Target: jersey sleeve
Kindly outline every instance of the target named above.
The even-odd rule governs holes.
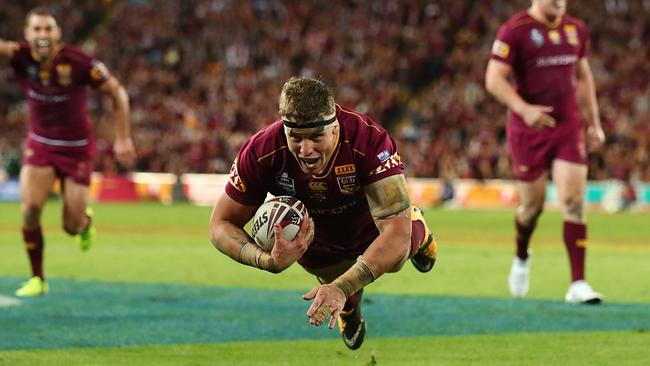
[[[506,23],[500,27],[495,40],[492,46],[491,51],[490,59],[496,60],[511,65],[514,63],[516,55],[515,35],[508,23]]]
[[[263,173],[251,148],[252,140],[248,140],[241,149],[231,167],[228,182],[225,188],[226,194],[235,201],[243,205],[250,206],[259,206],[265,199],[267,195],[267,190],[263,188]]]
[[[578,51],[578,57],[580,58],[587,57],[590,45],[590,41],[589,32],[587,27],[583,22],[578,28],[581,41],[580,43],[580,47]]]
[[[362,170],[360,175],[361,185],[367,185],[387,177],[404,173],[404,166],[399,155],[395,142],[386,131],[382,131],[377,140],[370,142],[372,147],[364,157],[364,162],[361,164]]]
[[[98,87],[108,80],[111,76],[111,75],[104,63],[92,57],[89,57],[80,63],[80,82],[83,84],[87,84],[94,88]]]

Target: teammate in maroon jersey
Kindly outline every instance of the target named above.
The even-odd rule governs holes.
[[[318,80],[294,77],[284,84],[279,100],[280,119],[251,137],[241,149],[231,169],[229,184],[215,204],[210,222],[211,240],[215,247],[236,261],[275,273],[282,271],[296,261],[322,283],[305,295],[305,300],[313,300],[307,314],[311,324],[320,325],[331,315],[329,327],[333,327],[337,319],[345,345],[353,350],[360,347],[365,334],[365,322],[361,316],[360,303],[363,287],[387,272],[397,272],[409,258],[418,270],[425,273],[434,266],[436,255],[436,244],[424,221],[421,211],[411,205],[401,162],[394,142],[387,132],[368,116],[336,105],[328,87]],[[290,195],[298,198],[307,206],[310,218],[304,221],[298,236],[292,242],[282,239],[279,226],[274,227],[276,242],[271,252],[266,252],[256,246],[243,228],[269,193],[276,195]]]
[[[20,175],[20,186],[23,223],[22,232],[33,275],[16,293],[17,296],[35,296],[47,293],[48,288],[43,269],[43,254],[44,242],[40,224],[41,212],[53,184],[58,177],[61,181],[63,204],[63,227],[66,232],[75,236],[83,251],[90,247],[95,230],[92,219],[92,212],[88,206],[90,177],[94,166],[95,144],[88,116],[86,94],[88,85],[107,94],[113,100],[116,137],[114,145],[115,157],[128,167],[134,162],[135,154],[129,130],[129,101],[124,88],[107,70],[101,62],[85,54],[76,48],[61,42],[61,30],[54,16],[48,9],[40,7],[31,10],[27,15],[24,31],[25,42],[13,42],[0,39],[0,56],[9,57],[14,79],[20,84],[29,109],[29,127],[23,155],[23,164]]]
[[[529,242],[544,205],[548,175],[550,171],[564,216],[563,237],[570,261],[572,282],[566,295],[566,301],[570,303],[601,303],[602,295],[594,291],[584,279],[585,257],[587,233],[583,209],[587,175],[585,129],[590,147],[600,148],[605,138],[601,127],[593,78],[587,58],[588,42],[588,30],[583,22],[566,14],[566,0],[533,0],[530,9],[515,15],[500,28],[493,46],[486,73],[486,86],[489,92],[510,109],[507,130],[510,153],[515,171],[520,202],[516,212],[515,220],[517,249],[508,280],[510,291],[514,297],[525,297],[529,287],[530,257]],[[584,107],[586,127],[580,115],[579,105]],[[513,75],[515,87],[508,82],[509,75]]]

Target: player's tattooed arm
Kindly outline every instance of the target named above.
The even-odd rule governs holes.
[[[388,177],[371,184],[364,188],[368,201],[372,216],[380,231],[383,231],[384,219],[394,217],[408,212],[410,205],[410,199],[408,193],[406,181],[403,174]]]
[[[210,222],[210,239],[215,248],[238,262],[271,272],[277,272],[276,267],[274,262],[269,253],[264,251],[253,243],[253,239],[245,232],[243,228],[253,215],[256,208],[252,206],[245,206],[238,203],[231,199],[227,194],[223,193],[217,200],[214,206]]]
[[[371,213],[379,230],[380,234],[362,255],[364,261],[375,279],[391,269],[407,255],[410,249],[411,222],[410,217],[410,203],[405,177],[401,174],[385,178],[364,187]]]

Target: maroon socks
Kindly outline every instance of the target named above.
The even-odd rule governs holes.
[[[345,304],[343,308],[343,311],[348,312],[356,308],[361,300],[362,294],[362,290],[359,290],[359,291],[353,294],[347,299]]]
[[[41,227],[39,226],[33,229],[22,229],[23,239],[29,258],[32,270],[32,275],[44,279],[43,266],[43,256],[44,242]]]
[[[517,249],[516,253],[517,257],[525,261],[528,257],[528,251],[530,239],[534,230],[536,225],[534,224],[528,227],[524,226],[515,218],[516,236],[516,243]]]
[[[420,245],[424,239],[425,232],[424,223],[420,221],[412,221],[411,246],[410,257],[412,257],[418,252]]]
[[[565,221],[563,226],[564,240],[570,262],[572,281],[583,280],[584,278],[586,243],[586,225],[582,223],[574,223]]]

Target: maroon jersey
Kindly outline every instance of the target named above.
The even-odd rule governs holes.
[[[107,80],[110,76],[104,65],[97,60],[85,54],[75,47],[65,44],[48,65],[41,65],[32,58],[29,47],[27,43],[21,43],[20,48],[11,59],[11,63],[14,73],[14,77],[21,85],[23,94],[27,101],[29,109],[29,139],[49,146],[70,147],[87,146],[92,138],[92,129],[89,121],[87,109],[87,93],[86,86],[97,87]]]
[[[557,27],[551,28],[533,18],[526,12],[520,12],[507,21],[499,30],[491,52],[491,58],[511,65],[518,94],[528,103],[554,107],[551,115],[558,123],[557,128],[571,127],[582,128],[582,123],[576,101],[576,72],[579,60],[585,56],[588,45],[588,29],[582,21],[565,15]],[[508,128],[529,129],[518,114],[510,113]]]
[[[288,149],[282,121],[278,121],[254,135],[243,145],[231,169],[229,182],[226,186],[226,193],[234,200],[243,205],[258,206],[264,201],[268,193],[275,195],[289,195],[300,199],[306,206],[315,223],[315,238],[300,262],[303,266],[314,267],[325,265],[334,260],[353,259],[362,254],[379,233],[370,214],[369,206],[362,187],[386,177],[403,173],[404,167],[397,152],[396,145],[388,133],[368,116],[337,106],[336,115],[340,125],[340,135],[335,149],[322,175],[305,174],[300,168],[296,159]]]

